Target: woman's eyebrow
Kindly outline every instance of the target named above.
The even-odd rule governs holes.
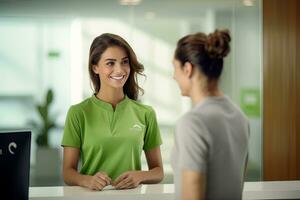
[[[116,61],[116,59],[108,58],[106,59],[104,60],[106,61]]]
[[[126,57],[124,57],[120,60],[128,59],[127,55]]]

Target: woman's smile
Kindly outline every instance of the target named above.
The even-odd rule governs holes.
[[[114,76],[110,76],[110,79],[117,80],[119,81],[124,79],[126,76],[124,75],[118,75]]]

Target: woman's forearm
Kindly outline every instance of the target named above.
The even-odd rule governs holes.
[[[85,187],[87,186],[86,181],[87,176],[86,175],[82,175],[76,170],[72,168],[68,168],[70,169],[64,169],[63,174],[64,181],[67,185],[74,186],[80,186]]]
[[[163,180],[164,176],[163,168],[161,167],[155,167],[148,171],[141,171],[141,179],[142,179],[141,183],[149,184],[153,184],[161,182]]]
[[[75,185],[85,187],[87,187],[87,180],[88,176],[86,175],[82,175],[72,168],[68,168],[70,169],[65,169],[63,173],[64,181],[67,185],[73,186]],[[139,183],[149,184],[153,184],[161,182],[164,176],[163,168],[161,167],[155,167],[148,171],[140,171],[140,176],[141,182]]]

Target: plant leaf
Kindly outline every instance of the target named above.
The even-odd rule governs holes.
[[[53,93],[52,89],[50,89],[47,91],[46,104],[49,105],[53,102],[53,97],[54,99],[53,94]]]

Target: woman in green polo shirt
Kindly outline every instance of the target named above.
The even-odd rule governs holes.
[[[163,178],[163,168],[160,149],[162,143],[158,126],[154,110],[149,106],[144,105],[136,101],[138,97],[139,90],[143,90],[137,85],[137,75],[142,73],[143,69],[143,65],[138,62],[135,54],[127,42],[119,36],[106,33],[95,38],[90,48],[89,59],[89,73],[94,89],[94,94],[89,98],[78,104],[71,106],[67,115],[62,142],[64,148],[63,167],[63,175],[65,183],[69,185],[77,185],[96,190],[100,190],[108,185],[112,185],[118,189],[123,189],[134,188],[143,183],[159,183]],[[141,171],[141,154],[143,150],[147,160],[149,171]],[[79,158],[81,161],[81,167],[78,172],[78,168]]]

